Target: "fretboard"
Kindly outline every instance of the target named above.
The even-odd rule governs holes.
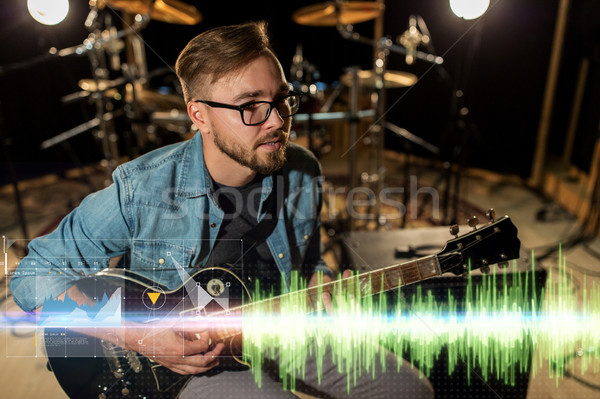
[[[256,309],[268,309],[274,312],[279,312],[283,300],[289,303],[306,304],[306,312],[319,311],[323,309],[321,296],[324,291],[333,295],[337,294],[339,289],[343,293],[358,294],[362,297],[368,296],[395,289],[399,287],[415,283],[441,274],[439,263],[436,255],[431,255],[419,259],[352,276],[348,278],[327,283],[264,300],[245,305],[243,311],[252,311]]]

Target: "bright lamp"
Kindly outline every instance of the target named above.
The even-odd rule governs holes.
[[[68,0],[28,0],[27,3],[28,9],[32,17],[39,22],[46,25],[55,25],[64,20],[68,13],[69,9],[69,4]]]
[[[483,15],[488,8],[491,0],[450,0],[450,6],[452,10],[457,16],[466,20],[470,20],[475,19]]]

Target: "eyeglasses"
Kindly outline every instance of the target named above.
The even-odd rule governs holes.
[[[267,120],[270,116],[272,109],[276,108],[281,118],[287,118],[292,116],[298,112],[301,94],[290,90],[289,94],[283,96],[271,102],[267,101],[253,101],[237,106],[212,101],[200,100],[193,100],[193,102],[203,103],[214,108],[225,108],[239,111],[244,125],[253,126],[261,124]]]

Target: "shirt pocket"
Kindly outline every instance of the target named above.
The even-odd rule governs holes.
[[[171,288],[181,285],[188,276],[194,252],[193,248],[178,244],[162,240],[135,240],[132,245],[131,260],[132,260],[131,269],[150,278],[157,283],[164,284]]]
[[[315,224],[313,220],[303,220],[295,222],[293,227],[294,231],[295,242],[291,249],[294,250],[294,245],[297,252],[303,257],[312,238],[315,232]]]

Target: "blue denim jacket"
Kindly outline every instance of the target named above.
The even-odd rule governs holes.
[[[24,310],[31,311],[42,305],[45,298],[55,297],[65,291],[73,281],[108,267],[110,259],[124,255],[129,268],[173,289],[182,284],[182,276],[176,269],[181,266],[185,270],[204,266],[208,260],[224,216],[213,195],[212,182],[204,162],[201,135],[197,134],[192,140],[161,148],[120,166],[114,172],[112,185],[85,198],[79,206],[63,219],[55,231],[30,243],[28,256],[20,262],[10,281],[10,287],[16,303]],[[291,142],[287,150],[287,160],[280,172],[263,179],[260,207],[257,216],[258,221],[263,217],[262,206],[273,190],[279,204],[277,225],[266,241],[278,268],[288,286],[292,269],[301,269],[307,275],[314,270],[331,273],[321,258],[320,249],[320,214],[322,199],[320,166],[312,154]],[[280,179],[275,186],[273,179]]]

